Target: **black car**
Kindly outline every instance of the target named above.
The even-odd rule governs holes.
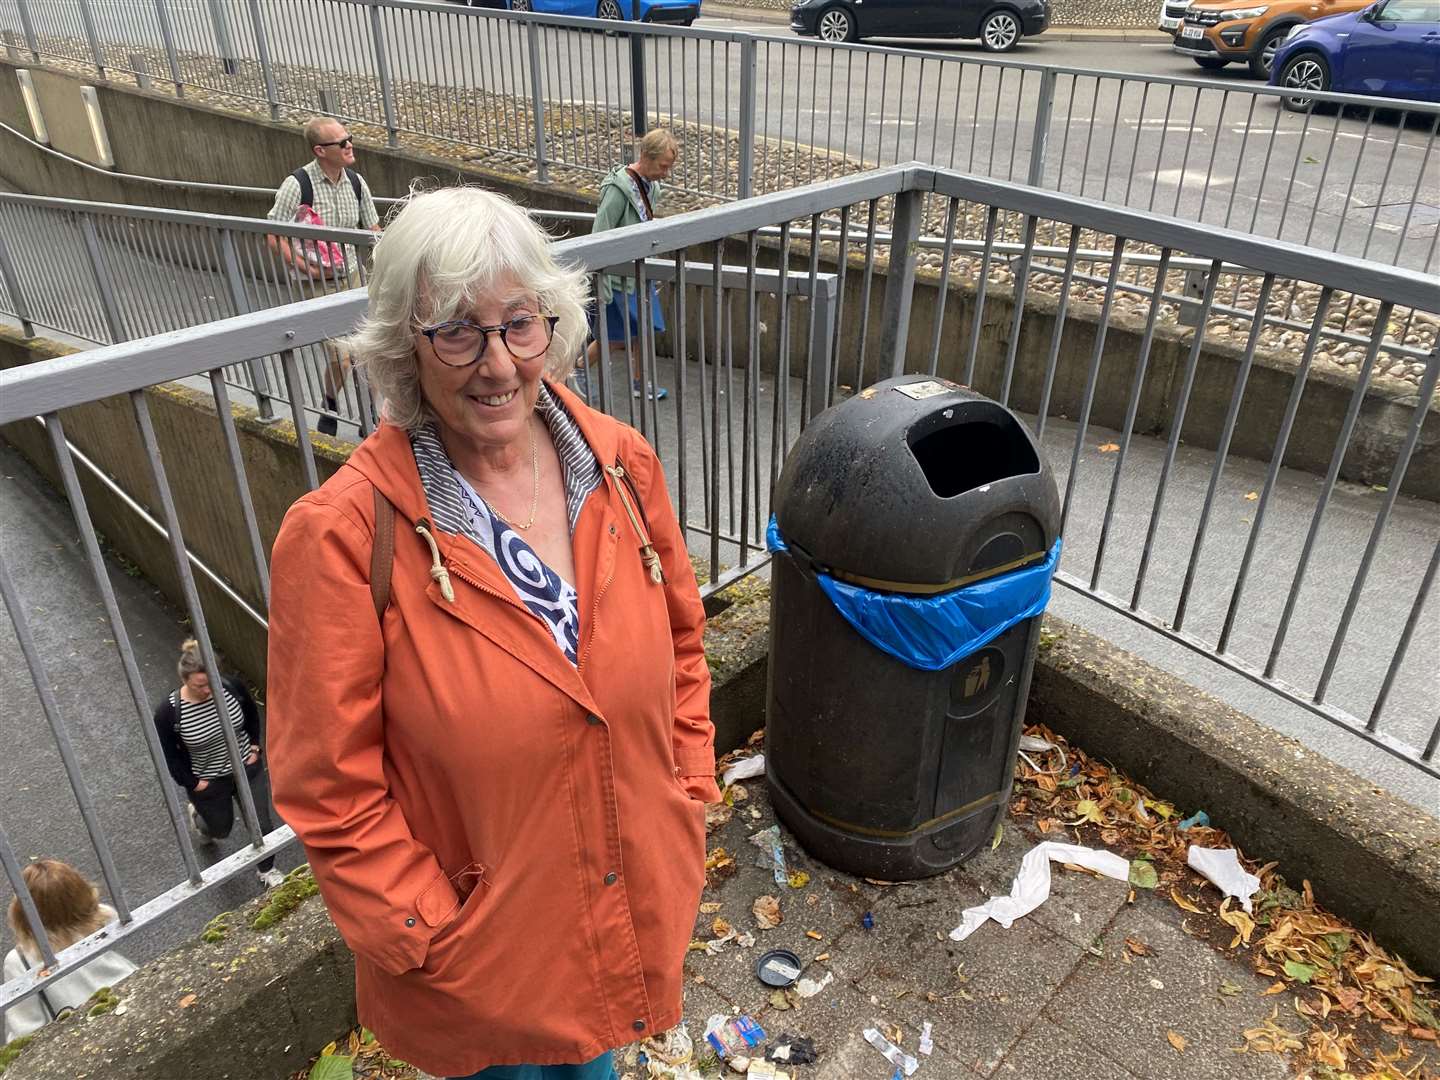
[[[834,42],[851,42],[870,37],[943,37],[978,38],[987,51],[1000,52],[1011,50],[1022,37],[1039,34],[1047,28],[1050,15],[1049,0],[799,0],[791,6],[791,30]]]

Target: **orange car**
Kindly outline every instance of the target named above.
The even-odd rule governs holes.
[[[1183,22],[1176,31],[1173,50],[1192,58],[1204,69],[1217,70],[1231,63],[1246,63],[1254,77],[1268,80],[1275,52],[1294,26],[1324,17],[1348,13],[1367,6],[1372,0],[1234,0],[1218,4],[1197,0],[1185,10]]]

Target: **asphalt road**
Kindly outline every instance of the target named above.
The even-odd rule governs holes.
[[[916,158],[999,179],[1027,180],[1042,74],[1038,65],[1058,65],[1043,181],[1063,191],[1419,268],[1440,266],[1440,147],[1430,117],[1403,122],[1394,115],[1356,109],[1299,116],[1245,92],[1253,83],[1239,66],[1207,74],[1162,43],[1030,39],[995,66],[976,42],[884,42],[910,51],[890,56],[865,47],[823,48],[766,19],[703,19],[703,30],[765,33],[755,52],[756,142],[754,177],[757,192],[825,176],[826,156],[793,155],[794,146],[826,148],[847,158],[882,165]],[[379,20],[399,124],[405,131],[445,140],[478,109],[457,88],[470,88],[527,99],[532,89],[524,24],[481,19],[448,8],[444,13],[383,12]],[[705,159],[683,164],[676,177],[700,190],[735,191],[733,148],[721,134],[739,129],[742,50],[734,40],[663,37],[648,44],[648,107],[713,147]],[[548,149],[552,161],[607,169],[624,150],[598,111],[630,108],[628,38],[543,27],[535,45],[542,62],[537,79],[548,108],[579,106],[568,122],[550,125]],[[295,0],[283,8],[264,7],[265,33],[272,62],[293,72],[285,103],[316,109],[321,87],[345,88],[345,73],[370,74],[377,54],[372,25],[360,6]],[[180,52],[254,59],[259,49],[245,8],[204,0],[174,0],[172,30]],[[94,0],[101,39],[121,43],[160,42],[152,6],[136,0]],[[487,136],[529,155],[530,121],[514,110],[507,130]],[[227,79],[184,60],[190,77],[224,91]],[[68,35],[79,54],[84,31],[55,22],[39,30]],[[1208,77],[1205,87],[1153,79]],[[112,63],[126,52],[123,43],[111,49]],[[362,106],[378,119],[378,102]]]

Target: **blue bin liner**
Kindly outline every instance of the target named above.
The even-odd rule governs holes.
[[[825,573],[816,573],[817,583],[845,620],[870,644],[912,668],[930,671],[943,670],[985,646],[1018,623],[1043,613],[1049,602],[1052,578],[1060,558],[1062,542],[1058,537],[1042,562],[940,594],[920,596],[881,592],[837,580]],[[788,551],[773,514],[767,528],[767,548],[772,552]]]

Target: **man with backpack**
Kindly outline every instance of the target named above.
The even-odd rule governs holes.
[[[379,218],[368,184],[354,168],[354,143],[342,123],[330,117],[314,117],[304,125],[304,137],[313,154],[310,160],[283,180],[267,218],[281,223],[300,222],[338,228],[380,230]],[[297,280],[317,295],[361,287],[361,257],[354,245],[326,244],[271,235],[268,242]],[[349,358],[327,343],[328,362],[324,380],[324,405],[332,414],[338,407],[337,396],[350,367]],[[324,434],[335,435],[338,429],[334,415],[321,415],[316,428]]]

